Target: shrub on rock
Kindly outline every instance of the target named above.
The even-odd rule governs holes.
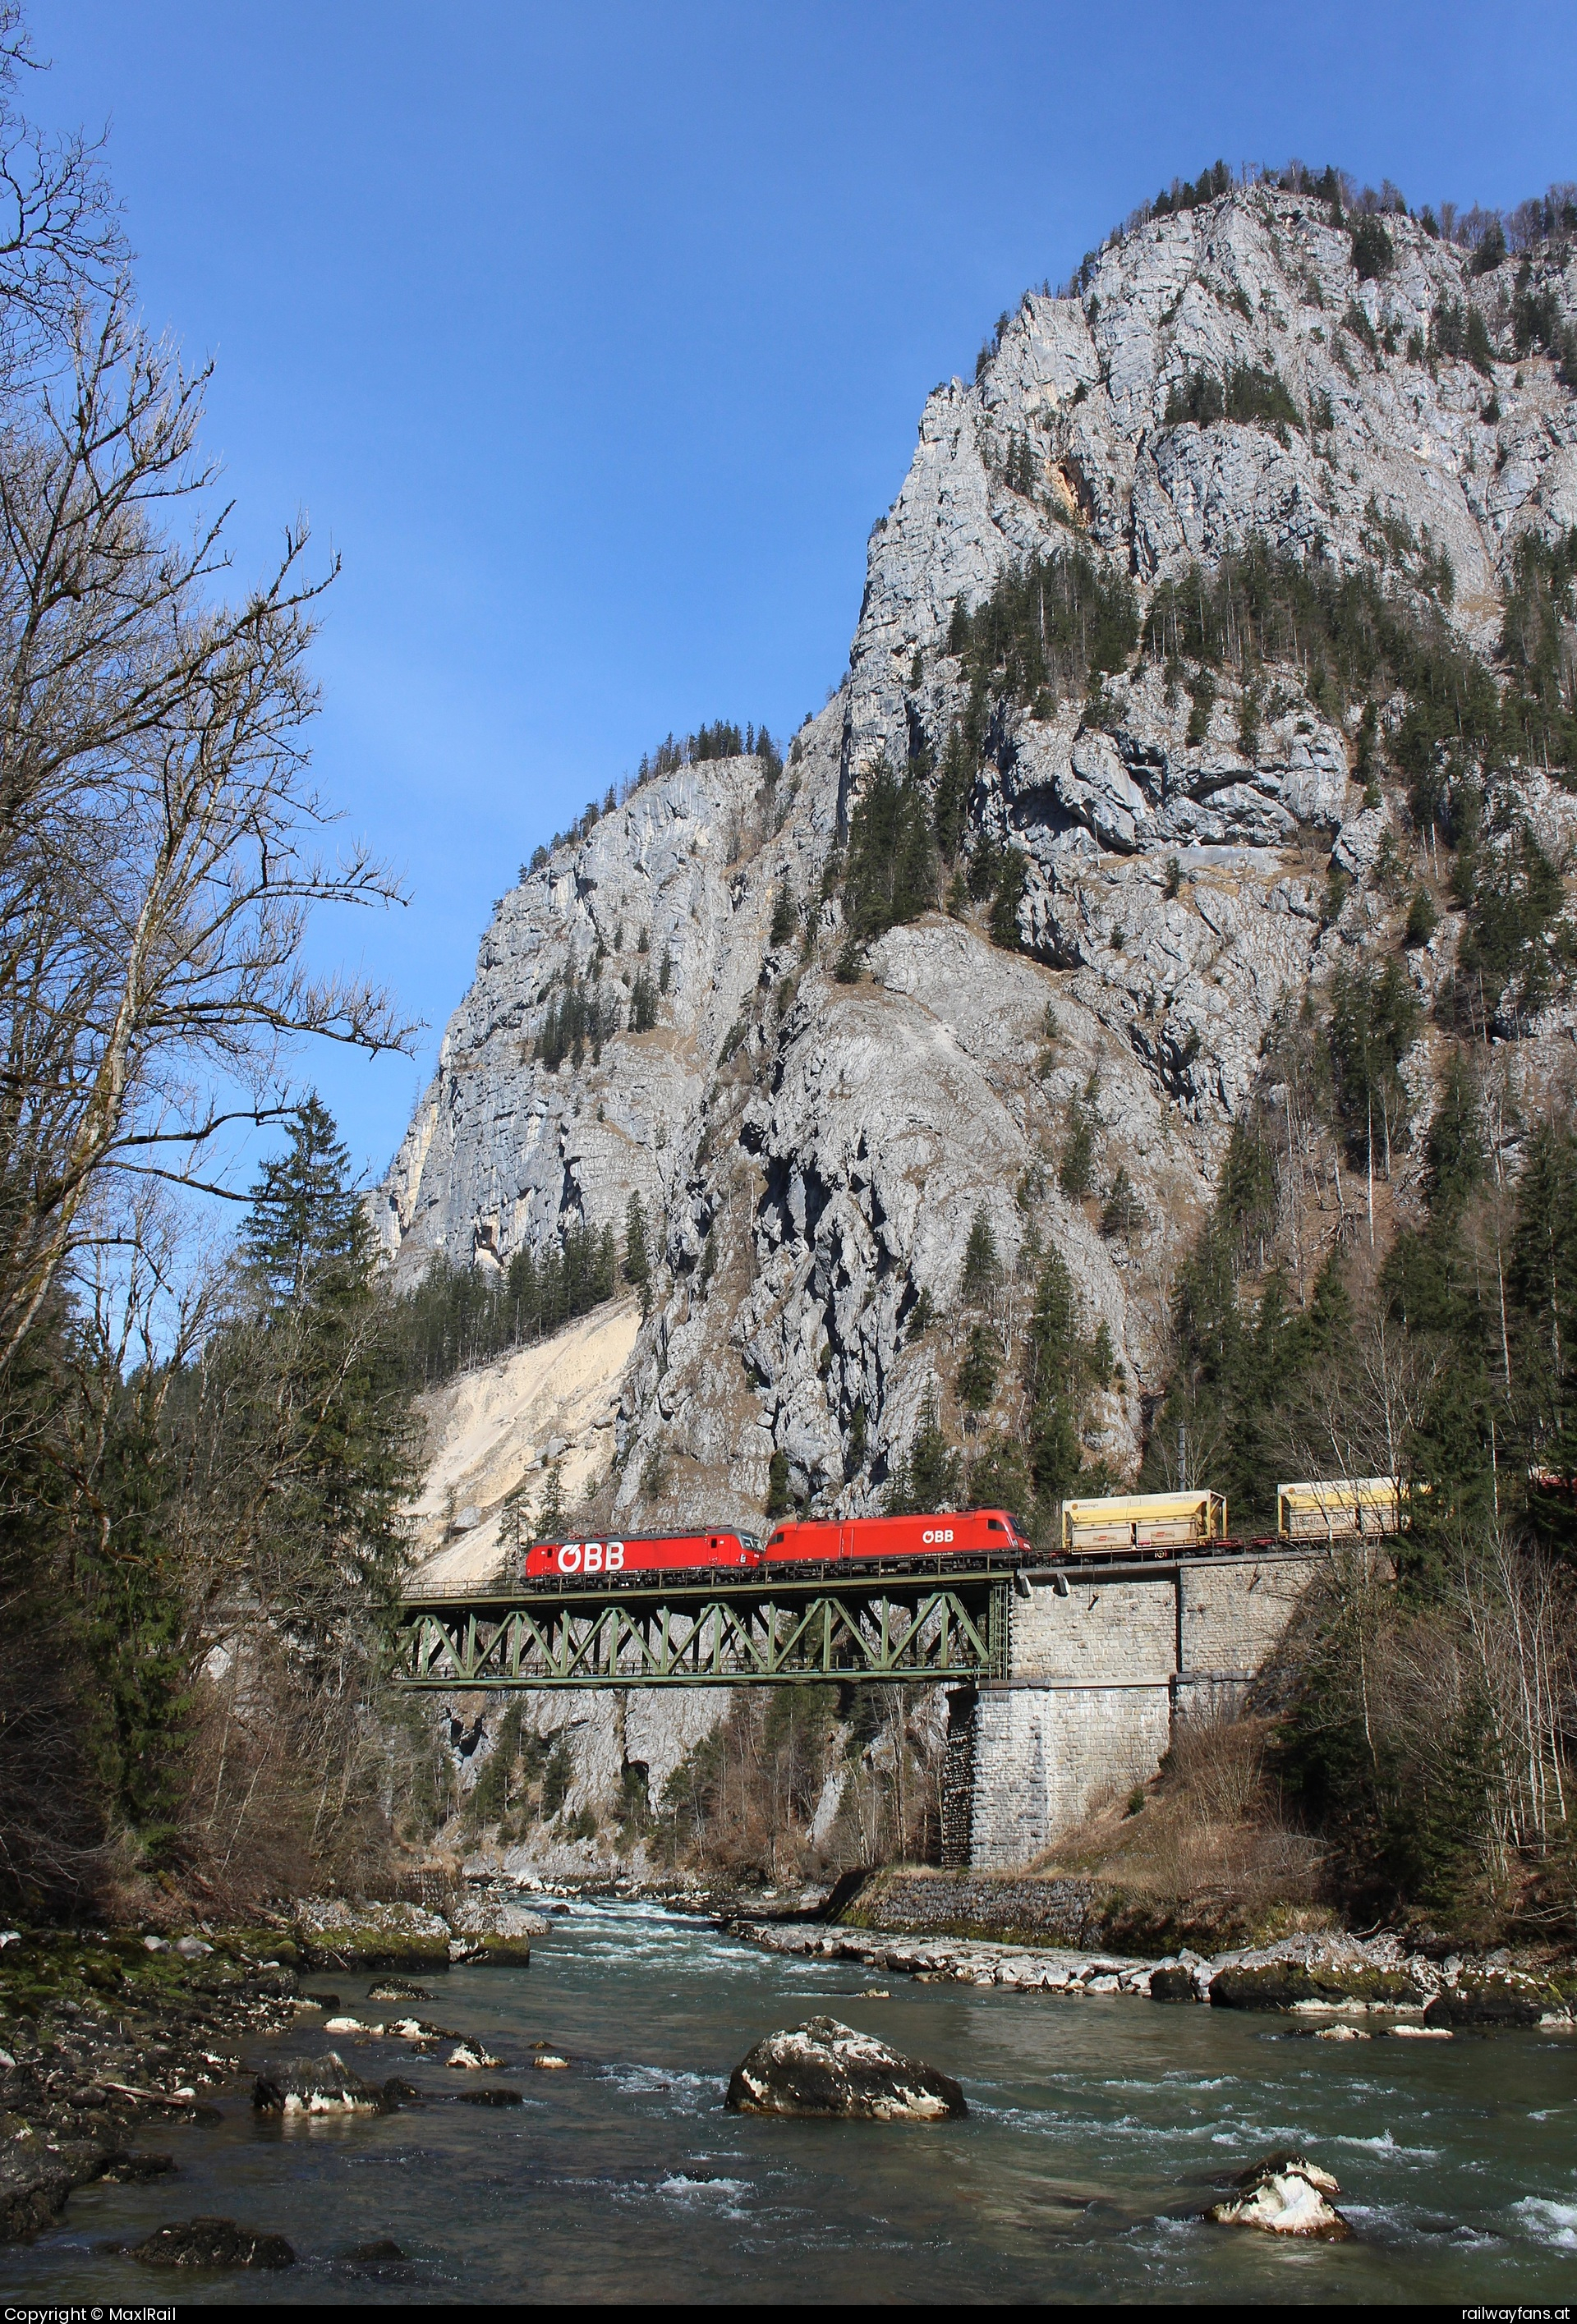
[[[958,2083],[950,2077],[829,2017],[813,2016],[796,2028],[770,2034],[754,2047],[733,2072],[726,2102],[732,2110],[788,2116],[891,2121],[935,2121],[962,2117],[969,2111]]]

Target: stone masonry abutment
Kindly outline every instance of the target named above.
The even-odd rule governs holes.
[[[1028,1597],[1013,1596],[1007,1677],[952,1694],[943,1809],[944,1859],[982,1869],[1007,1869],[1024,1864],[1116,1792],[1153,1777],[1178,1722],[1231,1710],[1277,1646],[1305,1589],[1329,1560],[1323,1546],[1035,1575]]]

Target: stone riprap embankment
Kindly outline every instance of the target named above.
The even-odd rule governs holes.
[[[812,1923],[740,1920],[726,1923],[735,1936],[768,1950],[931,1979],[1074,1996],[1121,1993],[1156,1999],[1303,2015],[1372,2014],[1440,2028],[1544,2025],[1577,2027],[1577,1966],[1569,1958],[1514,1958],[1508,1950],[1474,1956],[1413,1950],[1395,1932],[1365,1939],[1327,1934],[1293,1936],[1262,1947],[1233,1950],[1209,1960],[1186,1950],[1156,1960],[1072,1948],[852,1929]]]

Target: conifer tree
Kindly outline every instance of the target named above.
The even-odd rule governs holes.
[[[961,1279],[961,1294],[965,1305],[979,1305],[995,1286],[1000,1276],[1000,1259],[995,1238],[984,1204],[980,1204],[973,1214],[967,1240]]]
[[[561,1537],[566,1528],[567,1512],[564,1499],[560,1464],[554,1461],[548,1469],[543,1499],[537,1517],[536,1531],[540,1538],[555,1541]]]
[[[639,1191],[632,1193],[626,1207],[623,1269],[625,1278],[640,1294],[643,1316],[650,1313],[651,1268],[646,1214]]]
[[[976,1325],[972,1331],[958,1380],[960,1398],[969,1411],[977,1415],[990,1408],[995,1394],[1000,1368],[1000,1351],[993,1333],[985,1325]]]
[[[789,1488],[789,1465],[787,1452],[779,1446],[773,1452],[770,1461],[765,1514],[770,1520],[788,1515],[793,1507]]]
[[[1070,1105],[1068,1132],[1058,1167],[1058,1186],[1070,1202],[1081,1201],[1093,1191],[1094,1181],[1094,1139],[1095,1118],[1093,1108],[1093,1077],[1082,1098],[1076,1096]]]
[[[250,1372],[246,1434],[260,1440],[252,1459],[272,1477],[272,1489],[257,1513],[258,1579],[277,1613],[322,1654],[343,1617],[347,1583],[392,1607],[406,1559],[397,1513],[412,1479],[410,1404],[375,1278],[374,1235],[331,1118],[314,1093],[291,1116],[290,1146],[259,1175],[241,1238],[244,1268],[257,1302],[257,1330],[242,1357]]]

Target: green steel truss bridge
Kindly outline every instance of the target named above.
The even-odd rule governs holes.
[[[868,1681],[971,1683],[1006,1674],[1011,1578],[1000,1565],[942,1572],[929,1572],[764,1579],[666,1575],[634,1584],[556,1583],[527,1590],[502,1586],[469,1592],[412,1590],[403,1605],[398,1674],[405,1686],[419,1689],[578,1689]]]

